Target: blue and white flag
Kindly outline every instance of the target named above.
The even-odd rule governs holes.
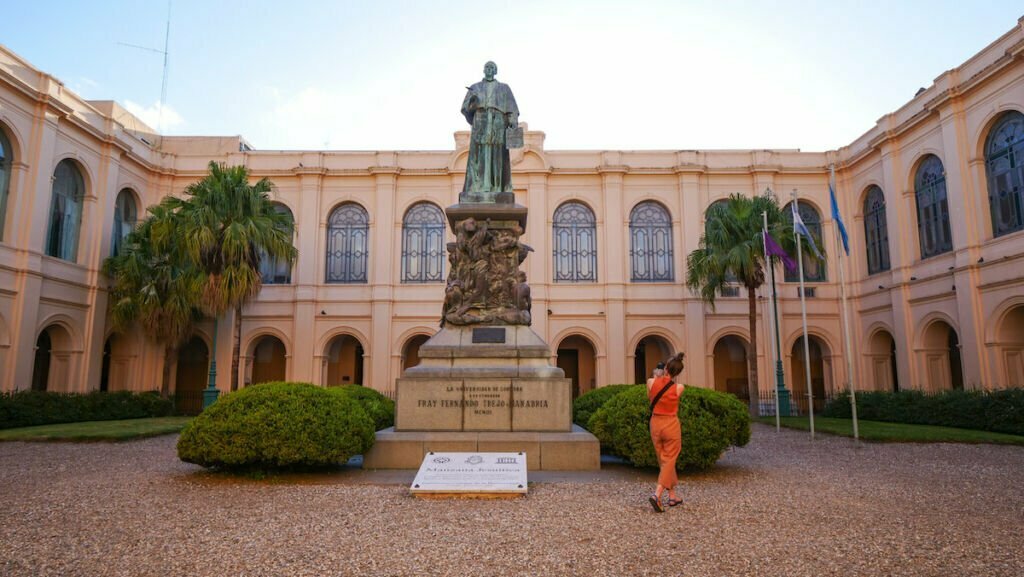
[[[794,233],[805,237],[812,251],[819,260],[824,260],[814,241],[813,237],[808,230],[802,220],[797,209],[797,202],[790,203],[792,209],[792,213],[794,229]]]
[[[836,223],[842,240],[843,247],[847,256],[850,254],[848,243],[848,235],[840,215],[836,198],[832,184],[830,182],[829,187],[832,217]]]

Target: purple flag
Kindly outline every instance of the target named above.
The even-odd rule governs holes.
[[[767,232],[763,232],[766,251],[768,255],[780,257],[786,269],[792,272],[797,271],[798,267],[794,259],[789,256],[774,240]]]

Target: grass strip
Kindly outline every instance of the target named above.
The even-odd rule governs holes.
[[[935,426],[858,420],[859,432],[861,440],[881,442],[930,443],[944,442],[949,443],[980,443],[1018,445],[1024,446],[1024,436],[1011,435],[986,431]],[[815,432],[853,437],[852,419],[815,417]],[[788,428],[802,430],[809,430],[809,417],[781,417],[781,426]],[[776,417],[760,417],[755,420],[761,423],[774,426]]]
[[[94,421],[45,425],[0,430],[0,441],[125,441],[180,432],[192,417],[175,416],[170,417],[147,418],[104,421]]]

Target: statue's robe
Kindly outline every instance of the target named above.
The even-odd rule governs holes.
[[[509,151],[506,142],[507,117],[511,113],[513,121],[517,122],[519,111],[513,95],[508,85],[495,81],[483,81],[471,85],[464,100],[461,111],[472,127],[463,196],[470,202],[494,202],[497,193],[512,193]]]

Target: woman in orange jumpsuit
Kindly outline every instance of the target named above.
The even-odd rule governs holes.
[[[683,369],[683,353],[678,353],[668,361],[665,368],[666,374],[656,378],[648,386],[648,395],[653,405],[652,415],[650,423],[650,431],[660,468],[657,487],[654,495],[648,499],[655,511],[663,513],[664,509],[661,500],[664,492],[668,492],[668,505],[675,507],[683,502],[676,496],[675,490],[678,480],[676,469],[676,461],[681,449],[681,430],[678,415],[678,403],[685,386],[674,381]]]

